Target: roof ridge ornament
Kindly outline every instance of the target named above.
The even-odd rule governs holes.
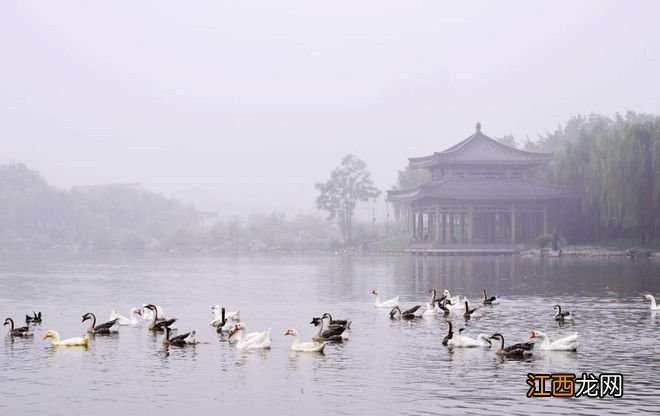
[[[476,124],[476,131],[479,132],[481,131],[481,124],[482,123],[478,122]]]

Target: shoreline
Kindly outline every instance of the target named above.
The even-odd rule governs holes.
[[[551,249],[526,248],[518,251],[516,255],[522,257],[572,257],[603,258],[601,257],[612,258],[651,259],[660,260],[660,250],[656,249],[632,248],[625,249],[608,247],[593,245],[576,245],[572,246],[567,246],[560,249],[561,254],[551,253]]]
[[[200,256],[255,256],[326,256],[331,257],[352,255],[365,256],[394,256],[411,255],[406,249],[364,250],[357,248],[352,248],[333,250],[285,250],[281,249],[265,250],[223,250],[198,248],[194,249],[156,250],[82,250],[71,247],[60,247],[49,249],[27,249],[0,250],[0,258],[14,255],[21,256],[29,254],[46,255],[76,255],[85,256],[108,255],[163,256]],[[660,260],[660,249],[644,249],[638,248],[628,249],[616,248],[593,245],[574,245],[561,248],[561,253],[552,252],[547,248],[542,249],[520,246],[512,256],[524,258],[559,258],[563,257],[580,258],[622,258]]]

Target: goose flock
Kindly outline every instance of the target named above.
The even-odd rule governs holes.
[[[531,356],[536,340],[540,340],[540,348],[544,350],[565,351],[577,351],[578,345],[578,334],[576,333],[552,342],[546,334],[533,329],[529,338],[535,340],[516,344],[505,347],[504,336],[497,332],[489,336],[483,333],[474,338],[463,335],[465,328],[459,328],[458,335],[454,333],[452,320],[448,319],[451,315],[462,316],[467,323],[473,318],[482,317],[481,307],[476,306],[472,307],[467,297],[453,296],[446,288],[439,298],[435,289],[431,289],[432,296],[430,301],[425,304],[426,310],[420,311],[422,305],[416,305],[404,311],[398,307],[398,296],[382,303],[378,297],[374,305],[377,308],[382,308],[384,304],[394,305],[390,312],[390,318],[394,320],[412,320],[419,317],[430,316],[439,316],[444,317],[448,332],[442,341],[442,345],[452,348],[472,348],[479,347],[490,348],[493,340],[499,340],[499,346],[496,350],[496,354],[503,357],[518,358]],[[496,296],[489,296],[487,291],[484,287],[482,291],[483,297],[480,303],[485,307],[492,307],[500,303]],[[573,315],[568,311],[562,312],[560,305],[554,305],[556,312],[554,319],[558,321],[573,320]],[[371,293],[378,296],[377,292],[374,288]]]
[[[498,356],[510,358],[530,357],[535,346],[545,351],[578,351],[578,332],[553,341],[544,333],[536,329],[531,330],[530,340],[506,346],[504,335],[499,332],[488,335],[481,333],[474,338],[463,334],[466,328],[461,328],[455,334],[453,320],[463,318],[467,324],[474,318],[481,317],[485,310],[499,304],[499,298],[489,295],[485,288],[481,290],[483,295],[479,306],[470,303],[467,297],[453,295],[446,289],[439,295],[435,289],[428,290],[432,297],[428,301],[402,309],[399,303],[399,296],[383,301],[376,290],[372,288],[371,293],[375,298],[374,307],[389,309],[389,318],[396,321],[410,321],[427,317],[440,317],[448,331],[440,343],[449,348],[491,348],[497,342],[495,352]],[[166,346],[184,347],[197,345],[196,330],[174,335],[176,318],[167,319],[162,307],[154,304],[145,304],[130,309],[128,317],[122,316],[115,309],[111,312],[108,321],[99,323],[94,313],[88,312],[82,315],[82,323],[88,322],[85,336],[62,339],[56,330],[46,330],[43,340],[50,339],[53,346],[88,347],[90,336],[102,335],[109,336],[119,333],[119,327],[124,326],[136,327],[145,324],[150,331],[159,331],[163,333],[162,344]],[[256,350],[271,349],[271,328],[262,331],[248,332],[246,324],[241,321],[239,310],[229,312],[219,305],[212,305],[211,310],[213,317],[210,324],[220,336],[240,350]],[[312,318],[310,323],[316,330],[309,341],[302,340],[299,332],[292,328],[287,329],[283,336],[293,336],[291,350],[301,352],[323,352],[328,344],[346,342],[349,338],[352,321],[345,319],[335,319],[327,312]],[[31,337],[44,320],[40,311],[25,316],[25,326],[17,327],[11,316],[5,319],[4,326],[8,326],[7,335],[11,337]],[[575,315],[556,304],[554,308],[554,320],[560,323],[574,320]],[[641,300],[649,302],[651,311],[660,310],[653,295],[644,293]]]

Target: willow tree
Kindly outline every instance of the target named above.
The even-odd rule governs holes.
[[[657,214],[660,210],[660,117],[629,112],[625,116],[617,115],[614,119],[597,115],[573,117],[566,125],[555,132],[541,137],[538,141],[524,143],[528,150],[555,152],[554,163],[538,172],[546,181],[574,186],[580,191],[581,211],[574,230],[581,240],[598,240],[604,237],[623,237],[635,232],[643,244],[654,239],[660,218]]]
[[[343,158],[340,165],[332,171],[329,179],[324,183],[318,183],[314,186],[321,192],[316,200],[317,209],[328,211],[328,220],[336,220],[339,224],[344,242],[350,244],[352,236],[352,219],[357,202],[377,198],[382,192],[376,188],[370,174],[367,170],[365,162],[353,155],[348,154]]]
[[[654,231],[656,223],[656,215],[655,204],[657,199],[654,193],[656,186],[657,166],[654,166],[654,156],[656,149],[660,144],[658,139],[660,135],[659,122],[646,122],[637,124],[630,126],[630,134],[633,147],[637,154],[637,162],[634,170],[635,182],[634,184],[637,195],[636,204],[640,234],[640,239],[642,243],[650,242],[654,237]]]

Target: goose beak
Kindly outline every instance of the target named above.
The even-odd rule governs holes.
[[[535,339],[536,337],[536,332],[534,331],[532,331],[530,336],[529,339]]]
[[[48,338],[48,334],[45,334],[42,339],[44,340]]]

